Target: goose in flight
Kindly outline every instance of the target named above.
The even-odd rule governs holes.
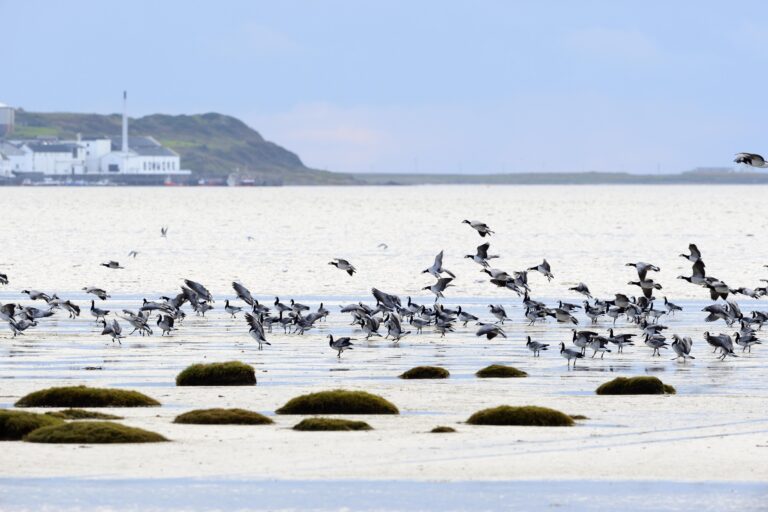
[[[339,269],[346,272],[352,277],[356,271],[356,269],[348,260],[339,258],[335,258],[328,264],[334,266]]]
[[[422,273],[428,273],[439,279],[442,273],[448,274],[451,278],[455,278],[455,274],[450,271],[442,267],[443,257],[444,251],[441,250],[436,256],[432,266],[422,271]]]
[[[477,337],[485,336],[487,340],[491,340],[498,336],[506,337],[505,333],[501,327],[495,324],[482,324],[477,331],[476,334]]]
[[[328,335],[329,341],[329,346],[333,349],[337,351],[337,358],[340,359],[341,355],[344,350],[351,350],[353,344],[351,338],[347,337],[342,337],[334,340],[332,333]]]
[[[185,279],[184,281],[186,285],[204,300],[210,302],[215,302],[213,299],[211,294],[206,287],[199,283],[188,279]]]
[[[168,227],[166,226],[162,226],[160,232],[161,230],[161,236],[162,238],[166,238],[167,237]]]
[[[536,266],[531,267],[526,270],[531,271],[537,271],[544,275],[550,282],[554,277],[551,272],[551,268],[549,264],[545,258],[542,263]]]
[[[252,296],[251,292],[243,285],[237,282],[232,282],[232,286],[236,293],[238,297],[244,302],[252,307],[256,307],[257,302]]]
[[[134,250],[132,250],[128,253],[128,257],[133,257],[135,259],[139,252]]]
[[[587,286],[587,285],[582,282],[579,282],[577,286],[573,287],[570,287],[569,290],[582,294],[589,298],[592,298],[592,296]]]
[[[387,250],[388,249],[388,245],[385,243],[379,243],[377,247],[383,250]]]
[[[690,254],[680,254],[679,256],[689,260],[694,263],[701,261],[702,254],[695,244],[691,243],[689,246],[689,250]]]
[[[702,286],[706,286],[707,281],[705,267],[703,260],[698,260],[693,264],[692,271],[692,276],[678,276],[677,279],[681,279],[686,281],[690,283]]]
[[[663,288],[659,283],[655,283],[652,279],[644,279],[646,280],[632,281],[627,282],[630,285],[635,285],[640,287],[643,292],[644,296],[648,299],[652,299],[652,294],[654,289],[659,290]]]
[[[488,225],[480,221],[463,220],[462,222],[467,224],[474,229],[479,233],[481,237],[489,236],[494,233],[489,227]]]
[[[120,266],[119,262],[112,260],[111,260],[106,263],[102,263],[99,265],[112,269],[122,269],[125,267]]]
[[[660,272],[660,268],[652,264],[644,262],[636,262],[634,263],[626,263],[625,267],[626,266],[631,266],[635,268],[639,276],[640,280],[645,280],[648,271]]]
[[[485,268],[487,268],[489,265],[487,260],[497,258],[500,256],[496,255],[489,255],[488,250],[490,246],[490,243],[485,243],[476,247],[476,254],[465,255],[465,258],[471,259]]]
[[[7,285],[9,282],[7,274],[3,273],[0,273],[0,284]]]
[[[721,352],[720,360],[724,360],[728,356],[737,357],[733,350],[733,343],[732,339],[729,335],[725,334],[712,335],[707,330],[704,334],[705,341],[711,346],[714,347],[713,353],[719,349]]]
[[[734,162],[748,165],[752,167],[760,168],[764,168],[768,167],[765,160],[761,155],[753,153],[742,152],[736,154],[735,157]]]
[[[439,298],[444,298],[443,292],[447,287],[455,285],[450,284],[453,278],[438,278],[435,284],[423,288],[424,290],[428,290],[435,294],[435,302],[437,302]]]
[[[21,294],[22,293],[27,294],[31,300],[35,301],[38,300],[44,300],[45,302],[49,302],[53,299],[46,293],[35,290],[22,290]]]
[[[92,294],[96,296],[101,300],[105,300],[111,297],[106,291],[100,288],[94,287],[85,287],[81,289],[88,294]]]

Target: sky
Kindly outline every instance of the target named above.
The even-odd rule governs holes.
[[[471,173],[583,171],[672,173],[703,166],[730,166],[736,151],[766,152],[765,125],[768,120],[768,3],[760,1],[526,1],[331,1],[174,1],[0,0],[0,102],[33,111],[119,112],[122,90],[128,89],[131,115],[220,112],[241,118],[267,138],[297,153],[308,166],[342,172]]]

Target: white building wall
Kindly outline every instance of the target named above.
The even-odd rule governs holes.
[[[47,175],[63,175],[82,174],[84,170],[84,160],[82,157],[82,150],[78,150],[74,156],[72,152],[32,152],[32,163],[30,171]]]
[[[97,174],[101,172],[101,162],[103,158],[111,152],[111,139],[100,139],[98,140],[87,140],[80,143],[83,147],[84,153],[84,174]]]
[[[108,174],[114,174],[118,173],[125,174],[161,174],[165,172],[171,173],[180,171],[180,158],[177,156],[142,156],[130,153],[126,155],[121,152],[115,152],[109,154],[102,158],[101,163],[101,173]]]

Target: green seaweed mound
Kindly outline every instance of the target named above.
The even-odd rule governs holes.
[[[75,422],[43,427],[33,431],[25,437],[23,441],[39,443],[65,443],[88,444],[139,443],[159,442],[168,441],[162,435],[152,432],[111,422],[87,421]]]
[[[649,376],[628,377],[618,377],[599,386],[595,392],[599,395],[635,395],[664,394],[675,394],[676,390],[672,386],[663,384],[661,380],[656,377]]]
[[[382,397],[362,391],[352,391],[337,389],[338,390],[325,391],[301,395],[290,400],[282,407],[275,412],[280,414],[399,414],[397,407]]]
[[[261,425],[274,423],[271,419],[257,412],[235,408],[228,409],[218,408],[189,411],[178,416],[174,419],[174,423],[185,424],[226,424],[249,425]]]
[[[24,411],[18,411],[0,410],[0,440],[4,441],[15,440],[21,440],[24,436],[38,428],[63,424],[62,420],[42,414],[33,413]]]
[[[527,426],[570,426],[574,424],[573,419],[568,415],[556,410],[548,408],[536,406],[499,406],[499,407],[484,409],[473,414],[466,422],[475,425]]]
[[[477,371],[475,375],[480,378],[519,378],[529,376],[526,372],[510,366],[494,364]]]
[[[405,372],[399,376],[402,379],[444,379],[449,377],[450,375],[449,371],[441,367],[429,366],[417,366]]]
[[[176,386],[238,386],[255,385],[257,381],[254,369],[252,366],[239,361],[230,361],[227,362],[191,365],[178,374],[176,381]]]
[[[128,390],[100,388],[94,388],[83,386],[72,386],[70,387],[55,387],[33,392],[23,397],[15,403],[15,407],[66,407],[70,408],[83,407],[135,407],[160,406],[159,402],[139,392]]]
[[[317,417],[315,418],[306,418],[292,428],[298,431],[363,431],[372,430],[372,428],[368,423],[361,421],[357,421],[342,419]]]
[[[122,417],[110,414],[102,413],[94,411],[89,411],[84,409],[71,408],[59,411],[45,412],[46,415],[57,418],[67,420],[84,420],[89,419],[112,420],[124,419]]]
[[[445,426],[437,426],[430,431],[430,433],[455,433],[456,431],[453,427]]]

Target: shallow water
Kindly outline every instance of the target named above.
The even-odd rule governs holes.
[[[720,363],[702,339],[702,331],[733,332],[722,323],[704,324],[701,308],[710,303],[706,290],[674,278],[690,272],[690,264],[678,255],[696,241],[710,272],[734,286],[758,287],[765,273],[767,220],[759,215],[768,187],[449,187],[177,189],[127,188],[0,188],[1,225],[0,272],[8,273],[11,283],[0,288],[0,302],[30,303],[20,290],[30,288],[58,294],[83,305],[83,316],[71,321],[62,312],[15,339],[0,331],[0,407],[8,407],[25,393],[51,385],[77,384],[138,389],[162,401],[163,407],[153,410],[121,410],[129,424],[158,431],[175,441],[160,448],[106,447],[87,449],[8,443],[4,455],[16,463],[0,468],[0,477],[101,476],[120,478],[196,476],[241,478],[503,480],[616,479],[764,482],[768,424],[765,406],[768,353],[763,346]],[[695,361],[674,363],[669,352],[654,358],[642,343],[567,368],[555,345],[571,338],[570,326],[549,322],[528,327],[518,296],[491,286],[476,264],[461,257],[489,239],[495,267],[510,271],[533,266],[546,256],[556,277],[551,283],[535,272],[529,275],[532,297],[553,304],[556,300],[581,301],[568,287],[583,280],[595,296],[607,298],[617,291],[635,296],[640,289],[625,284],[637,276],[625,262],[641,260],[659,264],[663,293],[685,310],[661,321],[672,333],[693,336]],[[383,339],[361,340],[339,360],[327,345],[327,334],[361,336],[337,306],[371,299],[371,286],[429,305],[433,299],[420,289],[434,280],[420,273],[445,248],[444,266],[458,275],[444,302],[491,321],[486,304],[503,303],[511,320],[505,324],[508,339],[480,340],[472,324],[442,338],[427,329],[407,336],[398,344]],[[194,407],[244,407],[270,414],[293,395],[334,386],[373,391],[393,400],[403,412],[398,418],[368,418],[375,432],[344,434],[346,451],[324,436],[302,436],[289,430],[296,418],[276,417],[275,427],[261,427],[258,435],[220,427],[197,429],[171,423],[175,414]],[[215,309],[202,318],[191,313],[172,337],[127,337],[120,346],[110,341],[88,315],[83,285],[107,288],[113,298],[99,305],[115,312],[176,291],[185,277],[204,283],[216,297]],[[315,309],[321,301],[333,314],[304,336],[285,334],[276,326],[264,351],[257,351],[241,315],[234,319],[222,311],[224,299],[235,298],[229,283],[240,280],[262,301],[295,299]],[[461,424],[475,410],[504,403],[545,405],[590,417],[572,429],[486,429]],[[175,388],[174,376],[189,363],[240,359],[255,366],[259,385],[253,388]],[[678,389],[676,397],[596,397],[593,389],[616,375],[655,375]],[[442,365],[452,373],[446,381],[402,381],[396,376],[419,364]],[[512,364],[530,373],[525,379],[475,379],[476,370],[493,363]],[[458,425],[459,434],[425,440],[422,434],[438,424]],[[497,234],[484,240],[460,220],[483,219]],[[353,278],[327,264],[332,257],[346,257],[360,270]],[[527,335],[553,346],[534,359],[523,345]],[[742,310],[766,309],[760,301],[738,297]],[[678,496],[682,503],[705,503],[690,489]],[[606,331],[609,321],[593,326],[579,313],[580,328]],[[98,265],[112,258],[127,268],[113,271]],[[617,332],[637,332],[636,328],[619,319]],[[159,237],[162,225],[170,226],[168,238]],[[591,494],[595,486],[586,486],[579,500]],[[129,250],[140,251],[136,259],[126,258]],[[635,501],[627,509],[644,509]]]

